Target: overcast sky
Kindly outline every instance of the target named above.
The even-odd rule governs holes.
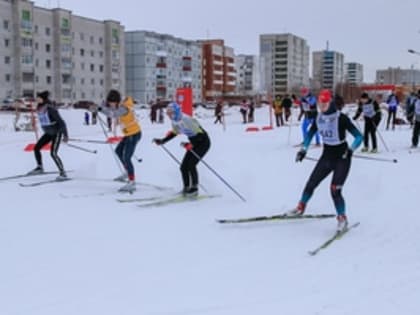
[[[365,80],[374,81],[376,69],[387,68],[388,66],[420,69],[420,57],[406,52],[409,48],[420,51],[420,0],[291,0],[287,1],[277,0],[249,0],[245,1],[229,0],[153,0],[149,1],[129,0],[110,1],[96,0],[36,0],[35,4],[42,7],[53,8],[58,6],[70,10],[75,14],[100,20],[111,19],[120,21],[127,30],[148,30],[169,34],[186,39],[222,38],[228,46],[233,47],[236,54],[259,54],[259,34],[288,32],[304,38],[308,41],[310,52],[325,49],[328,39],[330,49],[344,53],[345,62],[355,61],[364,64]]]

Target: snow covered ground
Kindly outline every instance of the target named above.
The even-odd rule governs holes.
[[[149,208],[139,208],[137,203],[118,203],[116,198],[129,197],[115,192],[122,185],[111,180],[120,174],[109,145],[74,143],[98,151],[96,155],[62,145],[60,155],[73,181],[36,187],[20,187],[17,183],[37,181],[33,178],[0,182],[1,199],[0,222],[0,315],[202,315],[279,315],[368,315],[420,314],[418,289],[420,282],[420,214],[417,197],[420,153],[408,154],[411,132],[408,126],[398,126],[395,131],[385,131],[381,122],[380,131],[390,150],[388,153],[379,139],[380,154],[366,156],[398,159],[398,164],[357,159],[353,160],[352,169],[343,192],[346,199],[349,221],[361,221],[360,226],[314,257],[308,255],[308,251],[318,246],[335,231],[336,219],[284,222],[277,221],[221,226],[214,219],[278,214],[295,206],[315,162],[306,160],[302,163],[294,163],[296,149],[293,145],[301,141],[300,127],[296,125],[247,134],[236,108],[228,110],[226,130],[213,123],[212,111],[199,110],[200,121],[211,137],[212,147],[205,160],[230,184],[248,200],[244,203],[201,163],[199,169],[201,183],[210,194],[221,194],[220,198]],[[170,194],[182,188],[178,166],[162,149],[152,144],[152,138],[163,136],[169,128],[168,121],[163,125],[151,125],[146,111],[139,111],[144,134],[135,154],[144,161],[135,163],[139,185],[134,197],[145,197]],[[34,133],[12,131],[12,115],[0,113],[1,177],[27,172],[35,166],[34,155],[22,149],[34,140]],[[61,110],[72,138],[104,140],[100,126],[83,126],[83,110]],[[308,213],[334,213],[328,179],[320,185],[308,207]],[[166,145],[178,158],[182,158],[183,150],[178,144],[186,138],[178,137]],[[256,126],[268,126],[268,108],[256,110]],[[43,156],[46,170],[57,169],[45,150]],[[322,150],[313,148],[307,155],[317,157]],[[153,184],[169,188],[158,191]]]

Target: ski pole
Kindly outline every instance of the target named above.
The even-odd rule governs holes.
[[[377,127],[377,126],[373,121],[372,119],[372,123],[375,128],[375,129],[377,132],[381,141],[385,148],[388,153],[389,151],[389,149],[384,140],[381,133]]]
[[[94,140],[82,139],[70,138],[69,141],[76,142],[93,143],[101,144],[105,144],[109,143],[107,141],[99,140]]]
[[[112,145],[112,143],[109,143],[109,148],[110,148],[115,161],[118,167],[122,174],[126,173],[125,169],[124,171],[121,164],[116,154]],[[104,126],[105,126],[105,123],[99,115],[97,117],[100,123],[101,128],[106,139],[108,138],[108,136]]]
[[[97,150],[92,150],[82,147],[68,143],[67,142],[67,146],[71,147],[72,148],[80,150],[86,152],[94,154],[98,153],[97,152]]]
[[[365,156],[354,154],[353,153],[353,157],[361,159],[371,160],[378,161],[386,162],[397,163],[398,161],[398,160],[394,158],[392,159],[383,158],[373,157]]]
[[[181,162],[166,148],[164,144],[160,144],[162,145],[159,145],[178,165],[181,165]],[[200,184],[199,183],[200,188],[205,192],[207,193],[208,192],[205,188],[205,187]]]
[[[204,159],[197,154],[194,150],[190,150],[191,153],[200,161],[211,171],[215,174],[216,178],[217,177],[229,188],[243,201],[246,202],[246,199],[233,188],[230,184],[226,182],[226,180],[217,173]]]

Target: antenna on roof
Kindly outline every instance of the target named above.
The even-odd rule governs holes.
[[[329,42],[327,39],[326,44],[326,49],[328,52],[329,48]]]

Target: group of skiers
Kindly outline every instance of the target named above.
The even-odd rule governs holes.
[[[118,190],[122,192],[132,192],[136,190],[135,177],[135,170],[132,160],[136,147],[142,136],[142,131],[134,110],[134,100],[128,96],[123,101],[119,90],[110,90],[103,105],[89,109],[100,112],[110,119],[117,119],[123,134],[122,139],[115,148],[115,152],[124,168],[124,172],[114,180],[127,182]],[[190,141],[181,143],[187,151],[180,165],[183,183],[182,195],[193,196],[198,195],[198,175],[196,166],[199,161],[206,153],[210,147],[210,140],[207,133],[197,120],[183,113],[179,105],[174,102],[168,105],[166,112],[172,123],[172,129],[163,139],[153,139],[155,144],[162,145],[179,134],[185,134]],[[68,180],[62,161],[57,153],[62,139],[66,144],[69,140],[66,123],[49,99],[49,91],[44,91],[37,94],[37,113],[40,125],[44,133],[33,148],[37,165],[28,175],[42,174],[44,172],[41,153],[42,147],[51,142],[51,156],[58,168],[60,175],[55,179],[59,181]]]
[[[330,188],[337,215],[338,225],[337,230],[341,231],[347,228],[348,222],[346,214],[345,202],[341,192],[349,172],[353,152],[364,142],[363,151],[368,151],[369,137],[372,141],[372,152],[377,152],[376,130],[381,118],[379,99],[372,100],[366,92],[361,95],[356,114],[352,117],[355,121],[362,113],[365,121],[364,137],[353,123],[351,119],[340,111],[344,104],[343,98],[337,95],[333,96],[328,90],[322,90],[317,98],[307,89],[303,91],[300,103],[304,119],[302,124],[303,140],[302,148],[297,152],[296,162],[302,161],[314,136],[317,144],[323,143],[323,151],[306,184],[297,207],[287,213],[287,215],[302,215],[316,187],[332,172],[332,178]],[[180,143],[187,150],[180,166],[183,185],[181,193],[185,196],[194,196],[198,195],[199,180],[196,166],[210,148],[210,139],[207,133],[197,120],[182,112],[179,104],[172,102],[166,107],[166,113],[172,124],[172,130],[167,133],[165,137],[153,139],[154,144],[162,146],[179,134],[185,134],[190,141]],[[137,145],[141,138],[142,131],[134,110],[134,103],[132,97],[126,97],[123,101],[120,92],[111,89],[108,94],[105,103],[94,109],[109,118],[117,119],[122,129],[123,137],[114,151],[124,167],[125,172],[115,180],[127,182],[119,191],[126,192],[132,192],[136,190],[134,165],[131,160]],[[58,112],[51,104],[48,91],[37,93],[37,112],[40,124],[44,133],[35,146],[34,152],[37,165],[29,174],[38,174],[44,172],[40,150],[45,144],[51,142],[51,156],[59,170],[58,181],[68,179],[62,163],[57,153],[61,141],[67,142],[69,139],[66,124]],[[415,120],[413,131],[413,146],[417,148],[420,129],[420,89],[410,104],[410,109]],[[394,105],[398,103],[398,98],[393,99],[391,94],[390,103],[390,114],[394,111]],[[347,130],[353,135],[354,139],[350,146],[346,140],[346,134]]]

